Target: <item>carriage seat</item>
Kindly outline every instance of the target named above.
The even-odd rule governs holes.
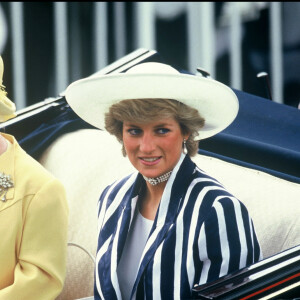
[[[67,133],[60,137],[47,148],[40,159],[41,164],[58,178],[65,186],[70,209],[68,258],[67,259],[67,274],[64,288],[57,300],[72,300],[92,296],[93,294],[94,263],[97,241],[97,204],[100,194],[104,187],[116,179],[125,175],[134,170],[127,158],[122,157],[121,146],[115,138],[104,131],[93,129],[81,129],[75,132]],[[252,217],[259,241],[261,245],[264,259],[296,245],[300,244],[300,185],[275,177],[263,172],[243,167],[214,158],[198,154],[193,159],[200,168],[218,180],[234,195],[246,205]]]

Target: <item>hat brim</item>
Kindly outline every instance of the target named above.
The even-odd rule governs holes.
[[[110,106],[122,100],[129,99],[164,98],[177,100],[198,110],[200,114],[205,120],[205,125],[199,132],[198,140],[210,137],[225,129],[235,118],[238,112],[239,106],[238,99],[234,92],[227,86],[215,80],[198,76],[186,74],[128,74],[120,73],[82,79],[70,84],[65,93],[66,100],[70,106],[79,117],[94,126],[100,129],[104,129],[104,117]]]

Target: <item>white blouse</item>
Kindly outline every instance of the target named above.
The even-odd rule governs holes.
[[[120,261],[117,270],[118,279],[122,297],[125,300],[130,299],[132,289],[134,284],[138,269],[141,257],[148,237],[154,221],[147,219],[141,215],[137,207],[132,224],[127,237]]]

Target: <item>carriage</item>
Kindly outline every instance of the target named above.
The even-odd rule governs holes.
[[[221,278],[214,282],[193,288],[194,299],[294,299],[300,296],[300,129],[300,110],[240,91],[234,90],[239,100],[240,110],[234,122],[222,132],[209,139],[200,141],[198,153],[193,159],[202,169],[224,184],[227,189],[246,205],[252,217],[262,249],[264,260]],[[37,160],[64,184],[70,209],[68,240],[67,274],[64,289],[57,299],[61,300],[93,298],[94,266],[97,241],[97,202],[102,189],[114,180],[133,171],[133,167],[121,153],[121,146],[115,138],[81,120],[68,105],[62,92],[58,97],[46,99],[17,112],[17,117],[1,124],[7,133],[14,135],[23,149]],[[137,49],[91,76],[125,71],[134,65],[148,61],[164,62],[155,50]]]

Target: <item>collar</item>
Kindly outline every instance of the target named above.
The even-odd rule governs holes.
[[[183,197],[195,168],[195,164],[193,163],[188,155],[182,153],[179,160],[174,168],[170,177],[165,187],[158,210],[156,217],[157,226],[167,223],[173,223],[179,211],[182,204]]]
[[[157,247],[167,235],[170,229],[176,221],[176,219],[182,207],[185,194],[192,179],[193,174],[195,174],[195,163],[191,160],[189,156],[185,154],[182,154],[172,173],[165,187],[159,207],[148,239],[143,252],[141,262],[131,296],[135,293],[139,282],[148,263],[155,253]]]

